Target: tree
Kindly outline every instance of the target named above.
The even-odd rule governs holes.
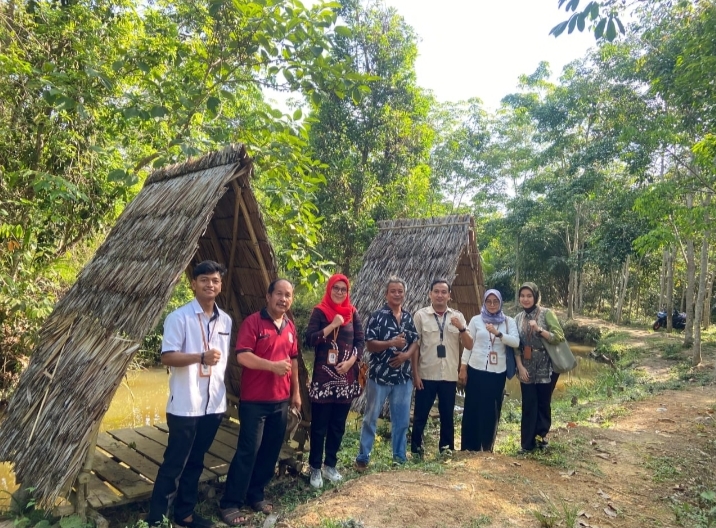
[[[312,99],[313,106],[309,136],[313,156],[325,163],[326,186],[317,194],[317,207],[324,219],[321,252],[336,261],[343,272],[349,274],[357,270],[358,261],[375,231],[375,221],[395,217],[417,217],[427,209],[429,185],[428,153],[432,134],[428,121],[430,99],[417,87],[414,66],[417,50],[415,34],[393,8],[388,8],[378,1],[364,4],[352,0],[345,2],[340,16],[349,29],[337,37],[329,59],[330,64],[346,64],[354,71],[371,79],[369,90],[359,88],[347,93],[320,94]]]

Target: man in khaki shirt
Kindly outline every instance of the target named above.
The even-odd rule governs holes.
[[[411,452],[421,457],[423,453],[423,435],[429,414],[437,395],[440,420],[440,437],[439,448],[441,452],[445,449],[454,450],[454,406],[462,348],[473,349],[473,340],[468,331],[466,322],[462,313],[446,306],[450,299],[451,285],[444,279],[435,279],[430,286],[429,295],[431,306],[420,309],[413,316],[420,343],[418,357],[412,362],[413,376],[413,384],[416,389],[411,444]]]

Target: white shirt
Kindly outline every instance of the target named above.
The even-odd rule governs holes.
[[[207,377],[200,377],[200,364],[194,364],[184,367],[171,367],[169,386],[170,392],[166,412],[178,416],[201,416],[206,414],[223,413],[226,409],[226,390],[224,382],[224,376],[228,359],[232,324],[230,316],[215,306],[215,313],[219,316],[209,319],[196,299],[169,314],[165,320],[162,344],[162,352],[199,353],[206,352],[205,339],[209,348],[216,348],[222,352],[218,364],[211,367],[211,375]]]
[[[481,315],[476,315],[469,323],[469,331],[474,340],[473,350],[464,349],[461,360],[461,364],[466,364],[475,369],[495,373],[501,373],[506,371],[506,365],[505,344],[514,348],[519,346],[519,335],[516,323],[513,318],[507,316],[504,322],[495,326],[503,334],[502,338],[498,338],[489,333],[486,328]],[[497,364],[490,364],[489,356],[491,351],[497,352]],[[492,342],[490,337],[495,338]]]

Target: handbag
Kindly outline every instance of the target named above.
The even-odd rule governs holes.
[[[506,365],[506,375],[507,379],[512,379],[515,375],[517,370],[515,356],[513,347],[506,345],[505,344]],[[506,321],[506,330],[508,334],[509,332],[508,323]]]
[[[361,360],[359,363],[358,382],[361,389],[365,388],[368,378],[369,364],[367,361]]]
[[[562,341],[555,345],[550,343],[543,338],[541,338],[542,342],[550,357],[554,372],[559,373],[565,373],[571,371],[576,367],[577,363],[576,359],[571,350],[566,340]]]

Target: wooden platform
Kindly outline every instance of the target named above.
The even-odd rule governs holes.
[[[162,461],[168,438],[168,430],[165,423],[133,429],[129,428],[99,433],[92,468],[92,474],[89,485],[88,503],[94,510],[146,500],[150,497],[159,467]],[[239,424],[225,420],[220,427],[213,443],[204,459],[205,467],[199,482],[218,482],[219,477],[226,475],[237,445]],[[279,459],[279,463],[295,457],[298,451],[285,444]]]

